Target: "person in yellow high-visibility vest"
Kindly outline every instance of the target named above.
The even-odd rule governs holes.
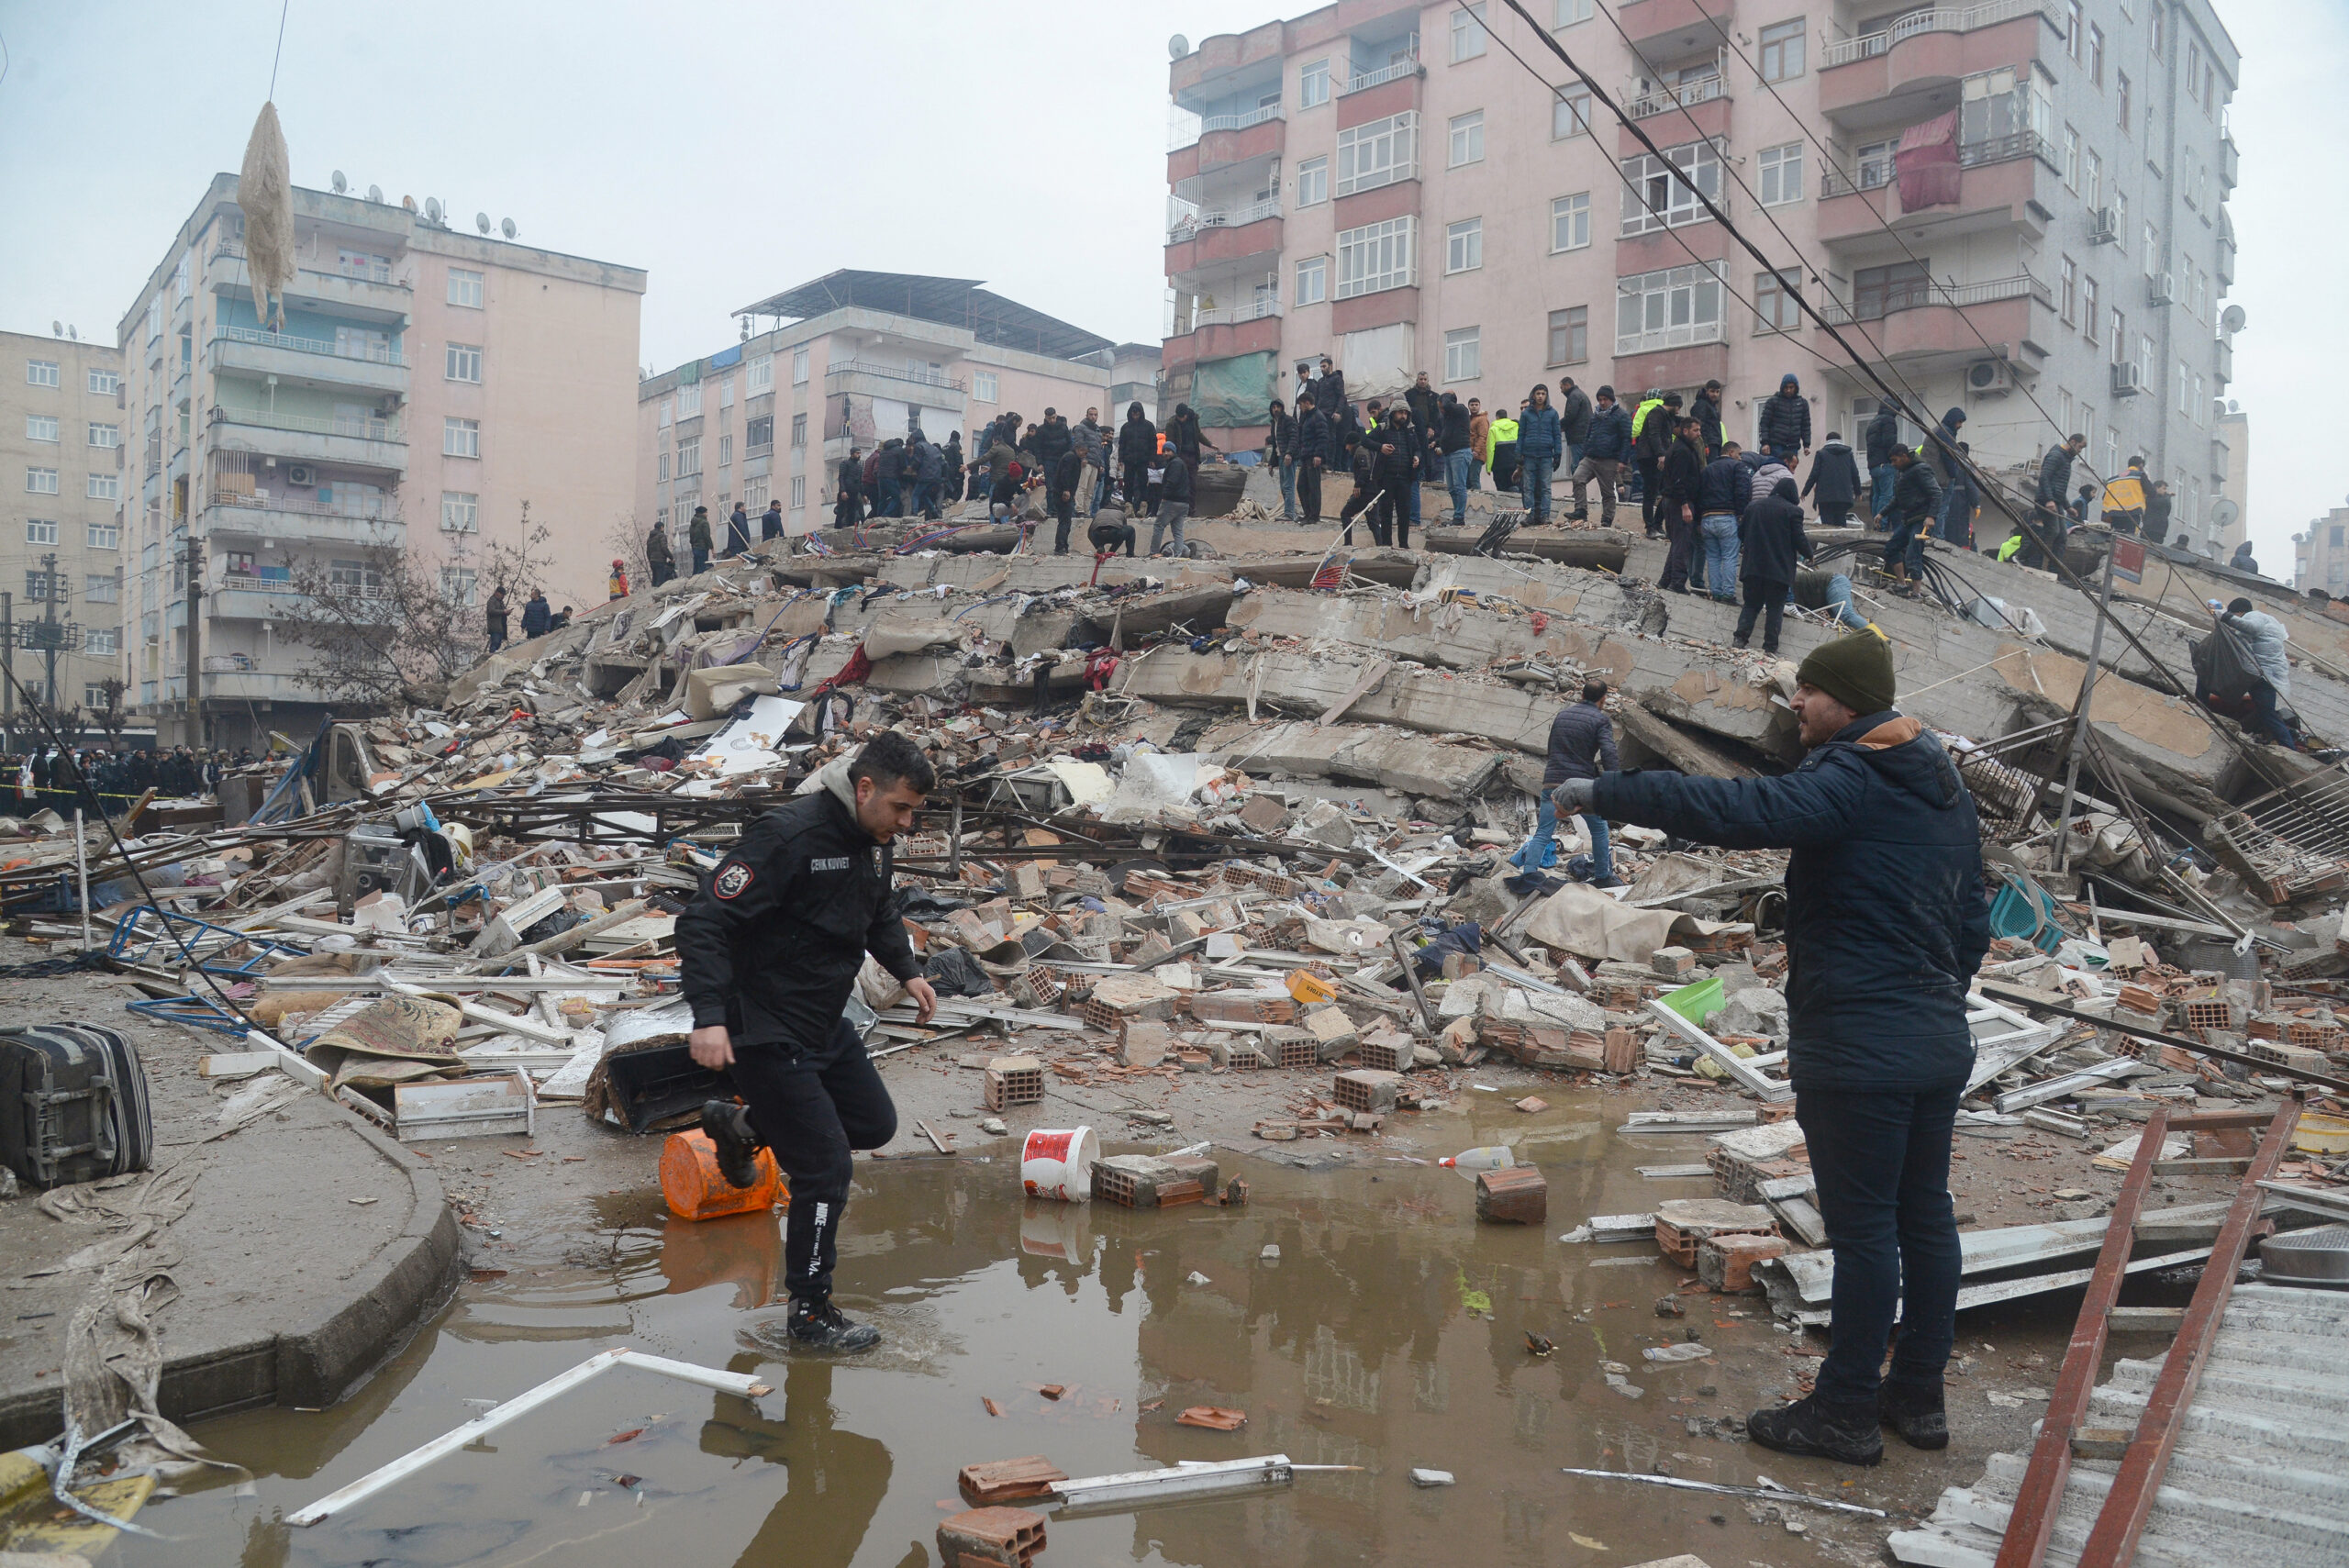
[[[2099,504],[2101,517],[2117,533],[2138,534],[2143,517],[2148,492],[2141,457],[2132,456],[2123,473],[2106,484]]]

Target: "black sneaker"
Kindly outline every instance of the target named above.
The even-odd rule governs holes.
[[[877,1329],[851,1322],[826,1298],[794,1298],[788,1317],[788,1335],[794,1342],[810,1349],[841,1352],[860,1351],[878,1343],[881,1337]]]
[[[1931,1385],[1902,1385],[1887,1381],[1881,1388],[1878,1404],[1880,1421],[1913,1448],[1931,1451],[1945,1449],[1949,1441],[1943,1386],[1937,1382]]]
[[[751,1127],[746,1107],[735,1102],[712,1099],[703,1104],[699,1128],[714,1143],[718,1172],[736,1188],[751,1188],[758,1184],[756,1162],[758,1140]]]
[[[1872,1410],[1867,1405],[1821,1401],[1814,1395],[1778,1408],[1754,1411],[1747,1419],[1747,1432],[1753,1441],[1774,1451],[1798,1456],[1815,1456],[1850,1464],[1875,1465],[1883,1459],[1883,1440]]]

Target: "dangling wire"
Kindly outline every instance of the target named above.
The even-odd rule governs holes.
[[[290,0],[284,0],[281,8],[281,24],[273,60],[273,69],[268,98],[273,102],[275,84],[282,55],[283,42],[287,13],[290,9]]]

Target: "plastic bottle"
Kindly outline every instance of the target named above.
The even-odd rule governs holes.
[[[1465,1151],[1455,1156],[1439,1159],[1438,1165],[1465,1172],[1477,1172],[1511,1168],[1516,1164],[1511,1150],[1505,1146],[1484,1146]]]

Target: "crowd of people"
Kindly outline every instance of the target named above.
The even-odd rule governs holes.
[[[217,793],[223,773],[252,764],[255,760],[249,748],[235,751],[179,746],[164,750],[94,745],[62,749],[52,746],[27,753],[0,755],[0,811],[21,817],[49,807],[69,817],[77,803],[88,811],[93,806],[83,785],[107,815],[119,815],[151,789],[164,797],[197,798]]]

